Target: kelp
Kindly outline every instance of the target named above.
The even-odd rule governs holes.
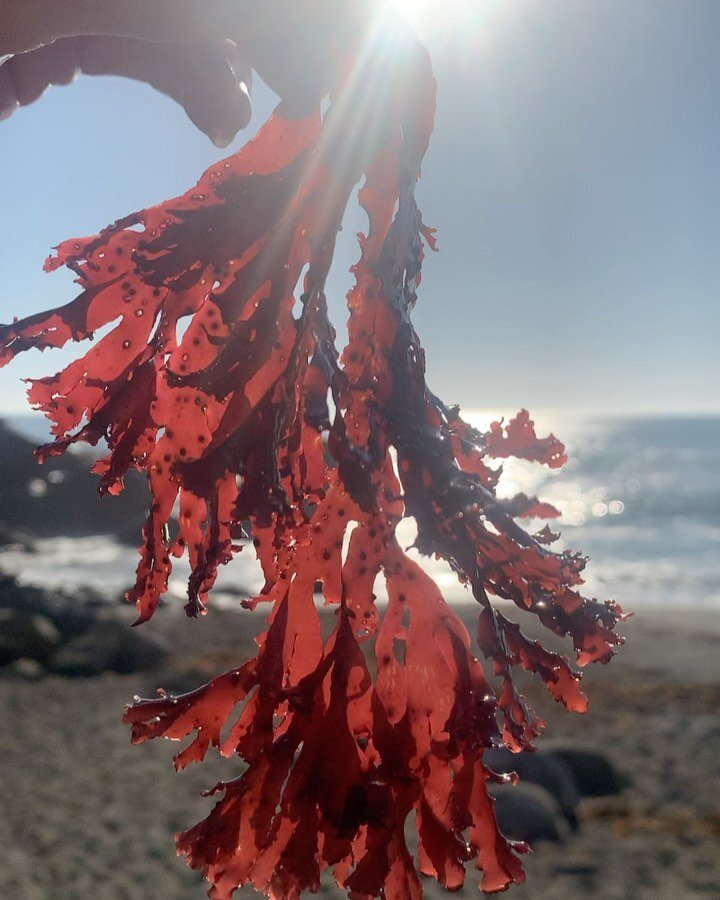
[[[518,667],[538,675],[554,699],[576,713],[587,709],[578,672],[567,659],[528,639],[490,597],[499,597],[534,615],[555,635],[571,637],[579,666],[612,658],[621,609],[581,596],[583,555],[549,549],[557,536],[547,527],[533,536],[521,527],[523,518],[558,516],[553,507],[523,495],[500,500],[495,459],[514,457],[557,469],[567,458],[556,437],[539,438],[527,412],[478,432],[426,385],[424,352],[411,320],[426,250],[436,244],[416,205],[415,187],[433,126],[435,84],[427,52],[409,34],[365,34],[333,44],[338,74],[328,111],[295,116],[282,103],[254,139],[229,159],[212,166],[186,195],[119,220],[93,237],[63,242],[45,268],[69,267],[82,290],[68,305],[0,327],[0,363],[29,348],[58,347],[110,327],[85,355],[56,375],[29,382],[29,401],[51,419],[55,441],[37,449],[40,460],[64,452],[71,444],[107,442],[108,452],[94,465],[101,493],[118,494],[129,468],[146,472],[152,497],[134,587],[128,594],[142,623],[150,619],[167,589],[174,559],[187,555],[191,565],[186,610],[189,616],[204,614],[218,572],[251,537],[266,583],[245,606],[269,605],[268,626],[255,657],[190,694],[135,701],[124,713],[136,744],[157,737],[191,741],[175,757],[176,769],[202,760],[211,746],[242,762],[239,776],[210,790],[219,799],[206,819],[177,837],[177,848],[211,883],[210,897],[226,898],[245,883],[271,896],[291,898],[318,888],[325,869],[354,897],[420,898],[419,872],[457,890],[470,863],[482,871],[481,889],[493,893],[525,879],[518,854],[527,849],[506,839],[497,829],[488,785],[499,778],[482,761],[487,747],[530,749],[543,724],[515,685]],[[324,292],[338,231],[353,190],[360,182],[359,201],[368,218],[348,302],[348,343],[339,355]],[[398,543],[397,527],[405,516],[415,519],[419,554],[444,559],[479,604],[477,643],[491,670],[485,674],[465,627],[428,574]],[[333,633],[323,641],[316,601],[317,587],[337,615]],[[417,861],[405,841],[409,825],[417,832]]]

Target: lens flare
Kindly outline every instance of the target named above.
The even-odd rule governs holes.
[[[442,4],[434,0],[393,0],[395,7],[423,37],[430,30],[437,32],[489,26],[500,17],[505,15],[512,4],[505,0],[443,0]]]

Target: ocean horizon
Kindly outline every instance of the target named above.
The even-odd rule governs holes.
[[[562,535],[552,549],[572,548],[589,556],[584,593],[601,599],[614,598],[627,612],[647,606],[720,606],[720,471],[716,463],[720,436],[720,414],[666,415],[597,414],[555,410],[535,412],[533,416],[539,435],[552,432],[566,444],[570,460],[560,471],[516,460],[505,460],[498,492],[505,497],[520,491],[555,505],[562,516],[549,524]],[[138,552],[105,536],[90,537],[38,539],[35,554],[13,547],[0,549],[0,570],[17,575],[20,581],[69,590],[88,585],[114,600],[132,584]],[[238,592],[258,590],[262,580],[250,546],[222,570],[212,600],[221,605],[238,604]],[[444,562],[426,558],[421,561],[451,602],[473,601]],[[3,421],[22,435],[38,442],[48,439],[44,419],[36,415],[7,415]],[[189,569],[184,561],[176,561],[170,584],[170,599],[183,597]],[[502,412],[487,410],[464,413],[475,426],[485,427]],[[414,540],[413,520],[405,520],[398,531],[404,547]]]

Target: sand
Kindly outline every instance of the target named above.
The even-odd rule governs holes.
[[[205,897],[203,880],[174,855],[172,833],[197,821],[212,802],[198,797],[201,790],[237,774],[238,764],[209,755],[205,763],[176,776],[170,763],[175,744],[156,742],[133,748],[120,718],[123,705],[135,694],[151,696],[158,685],[177,690],[188,689],[246,657],[251,633],[260,623],[248,614],[216,611],[201,622],[188,622],[178,609],[166,608],[147,626],[170,639],[178,650],[167,672],[136,676],[107,675],[88,679],[45,678],[35,683],[0,678],[0,756],[2,760],[0,835],[0,897],[15,900],[175,900]],[[509,892],[515,900],[592,897],[601,900],[720,898],[720,614],[708,610],[662,611],[647,609],[624,627],[629,642],[610,666],[590,669],[584,681],[592,703],[588,716],[570,716],[534,687],[529,693],[549,723],[544,741],[570,740],[601,749],[632,782],[619,796],[581,801],[581,831],[561,846],[541,845],[527,861],[528,883]],[[428,885],[425,895],[434,899],[444,893]],[[467,887],[460,896],[477,896],[474,887]]]

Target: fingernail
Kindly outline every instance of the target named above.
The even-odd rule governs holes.
[[[11,117],[14,112],[19,108],[19,104],[17,101],[13,104],[0,106],[0,121],[6,120]]]
[[[6,70],[0,68],[0,122],[10,117],[19,108],[19,102]]]
[[[231,134],[223,130],[219,130],[210,136],[212,141],[215,146],[221,149],[227,148],[233,141],[235,137],[235,133]]]

